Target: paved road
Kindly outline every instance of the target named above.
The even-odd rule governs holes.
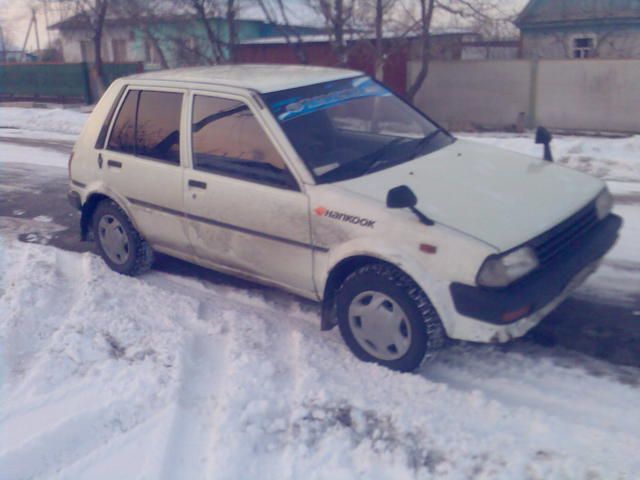
[[[66,169],[7,163],[0,167],[0,225],[18,231],[20,241],[45,243],[61,249],[79,252],[93,251],[93,244],[79,240],[79,215],[66,201],[67,182]],[[525,341],[532,341],[552,347],[560,346],[581,352],[619,364],[640,366],[640,291],[632,303],[623,305],[606,298],[590,298],[572,297],[565,302],[530,333]],[[193,276],[215,283],[229,284],[243,288],[260,289],[264,287],[188,264],[181,261],[160,255],[154,268],[176,274]],[[57,145],[45,145],[39,140],[5,138],[1,141],[41,147],[52,147],[68,153],[70,145],[60,142],[49,142]],[[63,227],[58,231],[51,231],[54,224]]]

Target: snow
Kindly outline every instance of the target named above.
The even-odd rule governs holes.
[[[29,131],[35,131],[78,135],[80,132],[89,114],[74,110],[69,109],[53,108],[50,109],[44,108],[0,107],[0,134],[4,134],[3,129],[19,129]]]
[[[0,168],[3,163],[21,163],[34,165],[49,166],[67,168],[69,156],[49,149],[44,148],[6,143],[0,141],[0,146],[2,153],[0,156]]]
[[[580,170],[608,181],[640,183],[640,135],[618,138],[571,136],[556,136],[552,142],[552,150],[557,163]],[[543,146],[534,144],[531,134],[516,135],[512,134],[486,133],[488,134],[460,134],[459,137],[474,141],[480,142],[542,158],[543,154]],[[640,191],[639,184],[636,190]]]
[[[64,252],[40,245],[27,245],[3,237],[0,309],[3,364],[0,419],[0,469],[7,478],[107,479],[119,475],[125,478],[356,478],[377,479],[558,478],[587,479],[633,478],[640,469],[640,411],[640,370],[622,369],[569,354],[552,357],[536,346],[458,346],[440,356],[440,360],[416,375],[397,374],[352,358],[335,331],[325,334],[318,331],[318,308],[287,295],[269,290],[248,290],[157,272],[136,279],[113,274],[96,255]]]
[[[44,237],[61,229],[49,214],[30,219],[17,209],[12,217],[0,217],[0,477],[10,479],[171,479],[175,478],[348,479],[531,479],[612,480],[640,478],[640,368],[616,366],[557,348],[547,349],[522,341],[501,346],[462,344],[453,346],[417,374],[400,374],[357,361],[344,346],[337,331],[319,332],[319,306],[275,290],[230,281],[222,275],[184,277],[155,270],[137,279],[114,274],[96,255],[65,252],[42,244],[18,242],[17,236],[37,229]],[[626,219],[621,238],[600,269],[577,294],[609,296],[619,303],[638,290],[640,215],[640,137],[616,139],[559,136],[553,143],[558,161],[605,178],[617,198],[616,211]],[[0,161],[56,166],[66,169],[67,155],[52,150],[0,142]],[[530,136],[483,134],[464,137],[541,156]],[[65,134],[52,115],[31,133],[47,138]],[[4,108],[0,110],[0,125],[7,119]]]

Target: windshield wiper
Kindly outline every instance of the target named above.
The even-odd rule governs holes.
[[[421,154],[425,147],[439,134],[445,132],[440,128],[439,128],[428,134],[417,143],[413,153],[413,157],[416,157]]]
[[[363,174],[367,174],[373,171],[382,164],[386,163],[388,160],[384,158],[386,155],[393,147],[402,142],[409,139],[403,137],[399,137],[392,140],[387,143],[381,148],[369,156],[371,159],[365,170]]]

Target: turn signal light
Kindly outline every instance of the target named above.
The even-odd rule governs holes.
[[[427,244],[420,244],[419,248],[421,252],[429,254],[436,254],[437,252],[437,247],[433,245]]]

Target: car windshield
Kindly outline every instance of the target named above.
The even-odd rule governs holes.
[[[424,156],[453,142],[453,137],[433,123],[429,119],[370,77],[362,76],[265,94],[264,99],[298,153],[314,176],[317,183],[329,183],[358,177]]]

